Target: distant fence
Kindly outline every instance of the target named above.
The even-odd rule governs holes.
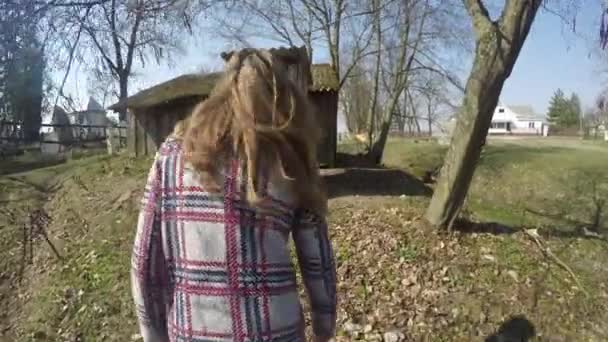
[[[66,148],[96,146],[103,145],[110,136],[117,140],[119,146],[126,146],[127,138],[127,127],[120,127],[97,125],[61,124],[41,124],[41,128],[52,128],[54,132],[44,133],[40,133],[38,139],[33,141],[26,138],[22,123],[10,121],[0,121],[0,155],[12,155],[21,153],[25,149],[38,149],[42,150],[43,146],[56,145],[62,146]],[[59,130],[67,130],[68,134],[60,134]],[[66,136],[71,137],[66,140]]]
[[[102,142],[106,140],[110,129],[112,129],[119,132],[115,136],[126,139],[127,133],[127,127],[96,125],[62,124],[40,124],[41,128],[67,128],[72,129],[73,140],[64,140],[60,141],[54,140],[45,140],[45,133],[41,133],[38,142],[43,143],[49,143],[70,144],[86,142]],[[24,130],[21,128],[22,124],[18,122],[0,121],[0,141],[20,142],[29,143],[33,142],[27,140],[24,135]]]

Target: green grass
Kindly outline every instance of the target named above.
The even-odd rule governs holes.
[[[127,216],[123,215],[101,218],[99,230],[88,232],[86,240],[75,242],[63,251],[68,261],[56,270],[41,284],[42,290],[39,296],[33,298],[33,302],[24,308],[25,313],[29,312],[24,330],[30,334],[43,332],[51,340],[57,340],[67,337],[80,336],[83,341],[95,340],[122,341],[137,331],[130,290],[129,281],[131,242],[133,236],[136,219],[134,212]]]
[[[30,289],[30,300],[16,312],[21,322],[13,332],[15,340],[73,340],[77,338],[86,341],[100,340],[121,341],[137,331],[132,306],[129,283],[130,257],[138,209],[136,200],[140,195],[150,161],[100,155],[73,159],[55,166],[36,169],[30,172],[0,177],[0,186],[6,202],[4,210],[12,212],[17,222],[10,222],[8,215],[0,215],[1,238],[0,262],[3,269],[17,270],[21,260],[22,225],[28,212],[43,205],[54,220],[47,229],[65,261],[58,262],[46,244],[41,241],[35,247],[36,256],[33,264],[27,266],[23,286]],[[127,191],[132,191],[134,195],[119,208],[114,207],[117,199]]]
[[[123,341],[137,331],[129,284],[130,258],[137,217],[139,198],[150,160],[134,160],[127,157],[105,158],[85,159],[73,167],[71,177],[55,195],[57,199],[49,209],[54,217],[64,218],[60,225],[49,228],[62,231],[64,257],[67,261],[52,272],[38,285],[45,289],[24,308],[26,317],[25,332],[42,332],[52,340],[78,336],[85,341],[94,340]],[[116,208],[116,200],[126,192],[132,192],[131,198]],[[74,202],[64,199],[69,196],[81,199],[78,207],[74,208]],[[122,186],[113,187],[116,182]]]
[[[598,144],[577,146],[578,142],[545,141],[541,144],[533,140],[516,142],[490,141],[484,152],[466,203],[466,213],[475,221],[499,223],[517,228],[542,228],[544,241],[577,275],[590,295],[587,299],[575,288],[569,274],[545,258],[534,243],[520,234],[494,236],[489,234],[463,235],[441,234],[419,223],[429,198],[415,196],[382,198],[359,196],[331,200],[329,217],[337,260],[341,307],[350,319],[366,319],[379,310],[382,319],[374,324],[374,330],[391,329],[411,318],[413,325],[403,328],[413,340],[475,340],[495,330],[498,324],[510,315],[524,314],[535,323],[540,333],[563,337],[567,340],[599,340],[580,336],[604,336],[589,327],[605,329],[606,316],[601,309],[608,281],[605,265],[608,255],[605,242],[557,234],[574,231],[577,224],[591,221],[595,203],[608,197],[608,147]],[[129,264],[139,199],[150,161],[118,157],[94,156],[36,169],[30,172],[0,176],[0,200],[5,200],[3,210],[14,210],[19,220],[32,208],[44,205],[54,219],[48,230],[66,261],[58,262],[41,240],[37,245],[34,265],[29,266],[20,293],[27,294],[27,300],[10,301],[11,309],[18,319],[8,340],[22,341],[39,340],[126,341],[137,331],[129,285]],[[383,164],[401,169],[418,177],[439,165],[446,148],[427,140],[389,139]],[[20,222],[8,222],[4,215],[0,219],[0,269],[15,270],[20,261]],[[131,191],[130,199],[117,208],[117,199]],[[343,145],[341,151],[357,152],[357,145]],[[340,330],[343,342],[352,339]],[[432,292],[411,294],[417,288]],[[6,296],[17,297],[17,292],[5,292]]]
[[[572,228],[573,222],[591,223],[596,210],[596,201],[608,201],[608,144],[587,143],[583,141],[559,139],[554,140],[533,139],[513,141],[491,140],[484,150],[479,166],[476,171],[467,201],[467,207],[478,219],[516,226],[555,225],[565,229]],[[400,139],[391,139],[387,144],[383,162],[388,166],[400,168],[418,177],[440,165],[446,148],[428,140]],[[608,217],[608,203],[604,209]]]

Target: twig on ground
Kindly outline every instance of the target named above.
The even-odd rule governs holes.
[[[50,216],[42,209],[37,209],[29,215],[29,222],[23,225],[22,257],[19,278],[21,281],[25,272],[26,264],[33,264],[34,258],[34,245],[35,239],[38,235],[42,235],[52,250],[55,255],[59,260],[63,260],[63,259],[59,252],[51,241],[46,230],[47,227],[51,220]]]
[[[523,232],[527,236],[540,248],[543,255],[548,258],[554,261],[554,262],[568,273],[577,285],[581,292],[587,297],[589,297],[589,293],[585,290],[581,283],[579,279],[570,267],[563,261],[559,258],[547,247],[544,244],[541,240],[539,235],[536,229],[524,229]]]

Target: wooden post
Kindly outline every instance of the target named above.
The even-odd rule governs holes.
[[[114,154],[114,150],[113,146],[114,142],[114,129],[113,127],[109,127],[105,129],[106,136],[106,140],[108,153],[109,155],[113,155]]]

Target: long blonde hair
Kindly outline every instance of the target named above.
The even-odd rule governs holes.
[[[186,118],[180,120],[176,123],[172,132],[170,135],[172,138],[180,140],[183,139],[184,136],[188,126],[188,119],[190,118]]]
[[[225,73],[208,99],[197,105],[192,114],[184,139],[184,149],[187,159],[200,174],[205,183],[217,186],[218,158],[235,153],[247,171],[248,199],[251,203],[258,203],[264,196],[261,172],[277,175],[287,182],[296,195],[298,205],[325,215],[327,202],[318,171],[317,154],[317,145],[320,135],[320,129],[315,121],[315,115],[306,95],[289,79],[286,62],[268,50],[258,49],[246,49],[228,55]]]

